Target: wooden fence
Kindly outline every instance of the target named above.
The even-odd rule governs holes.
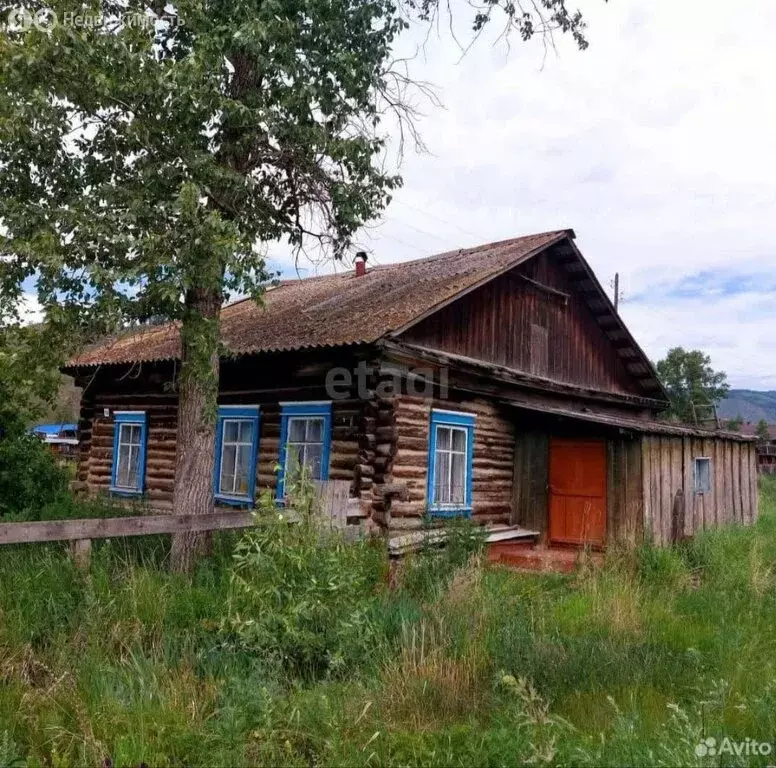
[[[0,524],[0,545],[62,541],[73,543],[73,552],[77,563],[82,567],[89,563],[91,540],[189,532],[201,532],[245,529],[256,525],[256,519],[252,511],[236,511],[219,511],[206,515],[161,515],[153,514],[137,516],[9,523]],[[359,517],[360,513],[351,514],[348,502],[349,481],[329,481],[319,485],[318,504],[321,517],[337,528],[344,527],[349,517]]]

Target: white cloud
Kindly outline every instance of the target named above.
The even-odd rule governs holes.
[[[31,293],[24,293],[20,301],[19,308],[19,313],[22,323],[26,325],[38,323],[44,321],[44,311],[36,296]]]
[[[776,5],[770,0],[749,0],[745,24],[732,22],[728,5],[716,0],[653,0],[636,8],[617,2],[605,4],[580,1],[589,19],[590,49],[578,53],[568,41],[559,40],[560,55],[514,41],[509,55],[504,46],[481,40],[458,65],[459,53],[444,32],[413,65],[414,74],[437,84],[446,109],[430,111],[419,126],[433,155],[406,155],[402,169],[405,184],[370,243],[379,262],[392,261],[540,230],[575,227],[578,243],[605,285],[615,271],[620,271],[626,291],[646,297],[623,308],[634,335],[655,359],[674,345],[703,346],[734,384],[776,388],[776,338],[766,331],[776,312],[771,295],[748,293],[687,298],[668,296],[670,285],[711,269],[744,274],[776,271],[776,151],[776,107],[772,80],[776,59],[772,38],[776,23]]]
[[[673,346],[681,345],[687,348],[700,348],[710,355],[715,368],[726,371],[730,382],[735,386],[756,389],[776,389],[776,368],[773,364],[775,347],[770,328],[776,315],[776,293],[751,293],[710,298],[705,296],[671,299],[656,304],[636,303],[623,305],[622,314],[627,324],[634,330],[641,345],[649,352],[656,350],[660,353]]]

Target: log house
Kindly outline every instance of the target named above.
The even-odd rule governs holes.
[[[622,321],[577,246],[570,229],[453,251],[410,262],[284,282],[268,290],[262,308],[247,300],[223,308],[221,337],[230,354],[222,360],[214,487],[217,507],[251,507],[262,490],[282,498],[287,475],[301,463],[319,480],[348,480],[353,516],[395,535],[462,514],[486,524],[517,526],[545,546],[603,548],[617,541],[631,546],[648,538],[661,546],[717,525],[752,523],[758,514],[755,442],[741,435],[688,427],[659,419],[668,402],[652,365]],[[78,482],[90,492],[144,497],[155,510],[170,509],[173,489],[176,443],[178,328],[166,323],[100,342],[71,361],[65,369],[83,390],[79,428]]]

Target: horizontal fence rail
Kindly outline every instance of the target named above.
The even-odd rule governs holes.
[[[8,523],[0,523],[0,545],[52,542],[70,542],[77,562],[81,565],[87,565],[92,540],[164,534],[192,533],[247,529],[260,523],[251,510],[229,510],[200,515],[151,514],[136,516]],[[357,501],[350,503],[348,481],[317,481],[315,490],[319,515],[332,526],[347,531],[359,531],[358,526],[346,526],[349,521],[363,517]],[[290,521],[298,520],[298,514],[289,508],[281,513]]]
[[[41,542],[70,541],[191,532],[199,532],[242,529],[251,527],[256,523],[252,512],[218,512],[205,515],[153,515],[32,522],[0,523],[0,545]]]

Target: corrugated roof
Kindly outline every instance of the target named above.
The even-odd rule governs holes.
[[[222,343],[234,354],[242,354],[373,342],[409,323],[460,293],[473,288],[552,245],[574,235],[570,229],[516,238],[467,249],[460,249],[417,260],[369,268],[364,276],[358,278],[354,272],[284,281],[266,292],[264,308],[249,299],[225,307],[221,316]],[[95,345],[71,361],[68,368],[180,358],[179,325],[169,323]]]
[[[706,439],[719,438],[740,442],[754,443],[755,438],[736,432],[703,428],[674,422],[623,416],[591,409],[581,410],[502,397],[502,402],[520,409],[534,411],[556,416],[611,426],[648,434],[657,434],[671,436],[697,437]]]

